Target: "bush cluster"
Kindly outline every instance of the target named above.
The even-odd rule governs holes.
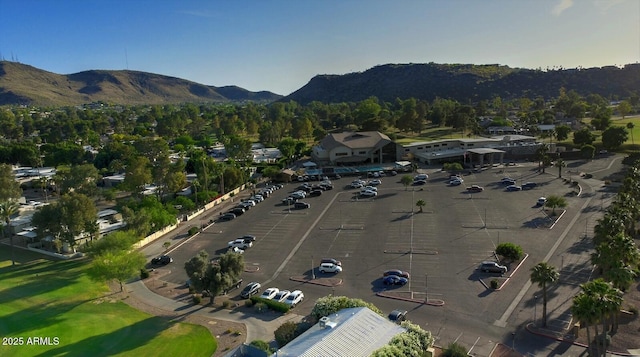
[[[259,303],[263,303],[269,308],[275,311],[286,313],[290,310],[290,306],[284,303],[272,300],[262,298],[258,296],[252,296],[250,299],[254,305]]]
[[[194,226],[194,227],[189,228],[188,233],[189,236],[192,236],[200,231],[200,229],[199,228]]]

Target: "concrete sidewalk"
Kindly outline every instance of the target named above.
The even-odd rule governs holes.
[[[302,320],[303,316],[292,313],[283,314],[271,311],[258,314],[249,313],[225,309],[213,309],[207,306],[187,304],[181,303],[154,293],[147,288],[141,280],[136,280],[126,284],[126,290],[134,296],[147,304],[166,311],[172,314],[176,313],[181,315],[196,314],[210,318],[241,323],[247,327],[247,331],[246,342],[248,343],[254,340],[259,339],[269,342],[274,340],[274,331],[285,322],[289,321],[298,322]]]

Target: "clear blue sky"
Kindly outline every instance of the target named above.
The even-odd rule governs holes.
[[[303,86],[316,74],[340,74],[364,71],[379,64],[396,63],[448,63],[503,64],[511,67],[540,68],[559,66],[566,68],[621,65],[640,62],[640,0],[284,0],[224,1],[160,0],[0,0],[0,56],[6,60],[14,60],[56,73],[67,74],[93,69],[130,69],[178,77],[213,86],[236,85],[252,91],[266,90],[287,95]]]

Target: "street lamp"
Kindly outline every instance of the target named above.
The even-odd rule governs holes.
[[[538,296],[536,295],[534,295],[534,325],[537,325],[537,300]]]
[[[311,257],[311,268],[312,276],[312,280],[315,280],[316,279],[314,267],[313,260],[313,254]]]

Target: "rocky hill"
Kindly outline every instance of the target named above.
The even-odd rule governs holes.
[[[271,102],[283,97],[270,92],[251,92],[235,86],[217,87],[205,85],[178,78],[144,72],[125,70],[92,70],[66,75],[57,74],[19,63],[0,60],[0,105],[15,104],[50,106],[75,105],[99,101],[121,104],[155,104],[188,102],[197,103],[215,103],[248,101]]]
[[[329,103],[348,102],[357,102],[373,96],[384,101],[393,101],[397,98],[405,99],[411,97],[431,101],[437,97],[453,99],[460,101],[490,99],[496,96],[507,99],[521,97],[534,98],[538,96],[545,98],[557,97],[562,86],[567,90],[574,90],[583,95],[595,93],[611,99],[627,97],[633,92],[640,95],[640,64],[630,64],[621,68],[610,66],[600,68],[535,70],[515,68],[498,65],[446,64],[390,64],[378,66],[362,72],[339,75],[318,75],[311,79],[309,83],[280,101],[292,101],[304,104],[314,101]]]

